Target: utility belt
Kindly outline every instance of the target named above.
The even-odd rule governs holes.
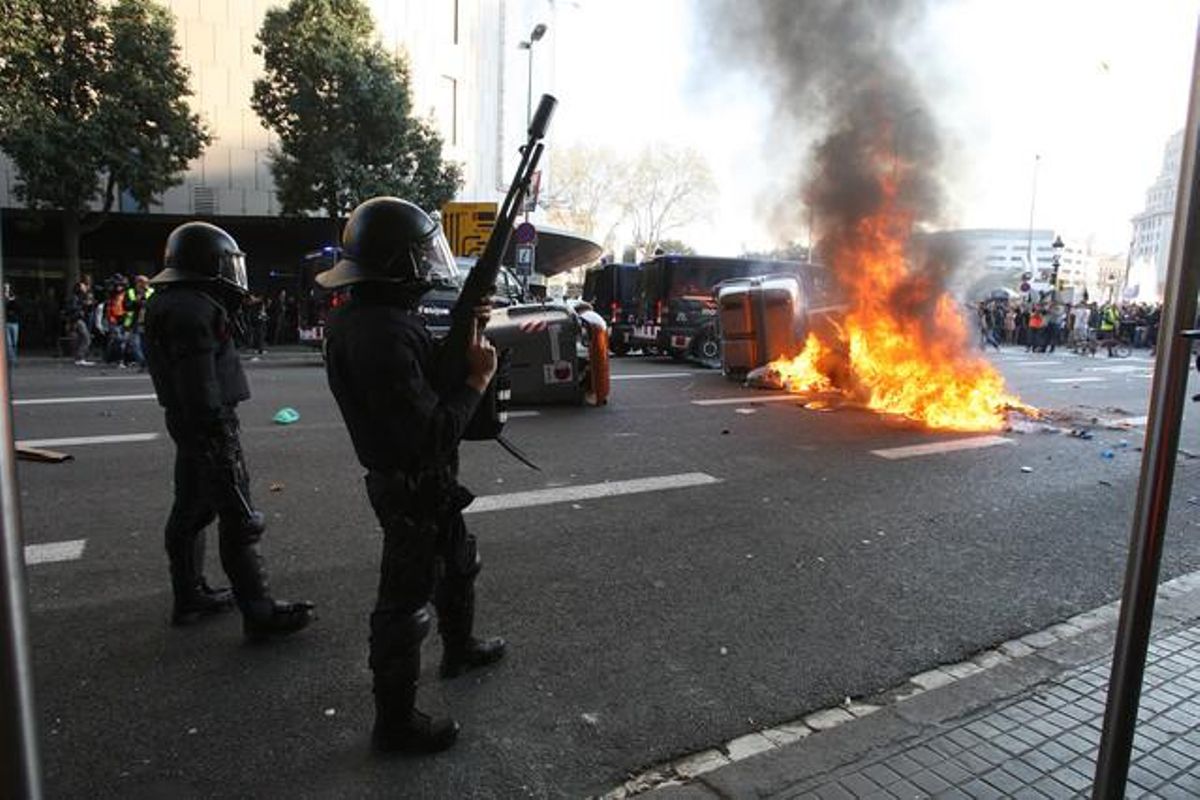
[[[474,500],[474,495],[457,481],[448,468],[415,473],[401,471],[371,470],[364,476],[371,505],[382,519],[398,515],[409,517],[444,518],[462,511]]]

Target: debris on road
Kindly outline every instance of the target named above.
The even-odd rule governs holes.
[[[590,712],[581,714],[581,718],[584,723],[592,727],[598,727],[599,723],[599,716],[595,713]]]
[[[74,460],[74,456],[63,452],[31,447],[18,444],[15,448],[18,460],[32,461],[42,463],[62,463],[66,461]]]
[[[1019,470],[1023,473],[1031,473],[1033,472],[1033,468],[1028,466],[1021,466]]]
[[[280,492],[285,488],[285,484],[282,482],[271,482],[268,488],[270,492]]]
[[[1114,459],[1115,455],[1113,451],[1109,449],[1101,451],[1100,457],[1107,460],[1111,460]]]
[[[300,419],[300,414],[293,408],[289,407],[285,407],[278,410],[273,417],[273,421],[277,424],[285,425],[292,424]]]

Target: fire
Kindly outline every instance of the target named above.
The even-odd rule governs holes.
[[[932,428],[966,431],[997,430],[1006,424],[1006,412],[1015,408],[1032,415],[1037,412],[1006,391],[1003,379],[988,361],[973,351],[972,339],[952,297],[929,280],[910,271],[905,253],[911,220],[895,207],[891,182],[884,182],[884,202],[879,213],[860,220],[853,235],[831,253],[834,268],[849,296],[850,308],[839,329],[809,334],[800,354],[772,362],[767,369],[787,390],[799,393],[836,391],[879,412],[901,415]]]

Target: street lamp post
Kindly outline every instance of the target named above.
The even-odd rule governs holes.
[[[539,23],[531,30],[528,41],[520,41],[518,48],[528,50],[527,98],[527,127],[532,119],[532,72],[533,44],[538,41],[545,35],[547,28],[546,24]]]
[[[1059,271],[1061,263],[1061,258],[1065,245],[1060,236],[1056,235],[1055,239],[1051,246],[1053,251],[1052,262],[1053,269],[1052,276],[1052,296],[1055,301],[1058,301],[1059,279]]]

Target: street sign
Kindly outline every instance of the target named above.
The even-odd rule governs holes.
[[[527,277],[531,275],[533,270],[535,249],[533,244],[518,244],[515,249],[516,263],[516,274],[520,277]]]
[[[526,221],[518,225],[514,231],[514,237],[517,244],[524,245],[531,245],[536,244],[537,238],[537,231],[533,224]]]
[[[499,206],[494,202],[467,203],[459,202],[451,202],[442,207],[442,224],[452,252],[456,256],[478,256],[482,254],[495,222]]]
[[[1027,279],[1020,284],[1020,291],[1028,293],[1031,289],[1031,286]]]

